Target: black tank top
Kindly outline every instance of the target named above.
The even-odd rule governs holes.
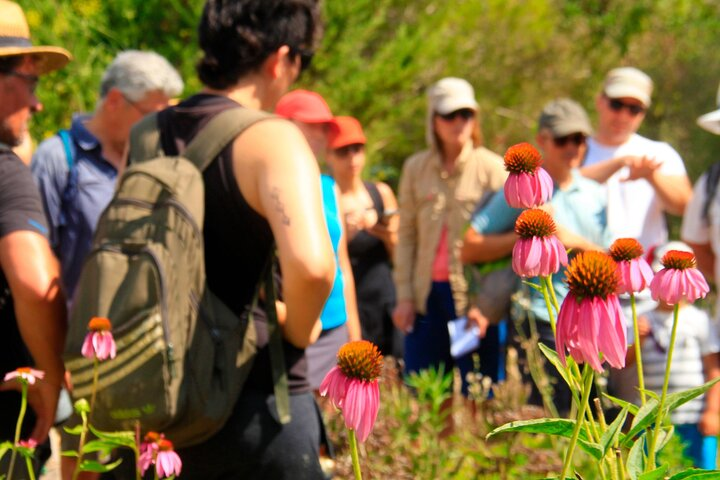
[[[231,142],[204,172],[205,194],[205,216],[203,230],[204,234],[206,275],[209,288],[237,315],[243,314],[250,306],[256,287],[273,244],[273,236],[269,223],[248,204],[238,187],[233,166]],[[227,97],[207,94],[198,94],[158,114],[162,150],[168,155],[177,155],[215,115],[227,109],[238,107],[237,103]],[[253,313],[258,339],[258,352],[245,388],[269,393],[273,391],[272,377],[267,342],[267,319],[263,309],[259,308]],[[310,390],[307,378],[307,366],[303,349],[299,349],[284,341],[283,345],[290,393],[302,393]]]

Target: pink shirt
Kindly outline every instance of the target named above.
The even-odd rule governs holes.
[[[432,272],[431,277],[433,281],[441,282],[445,282],[449,281],[449,253],[447,236],[448,238],[448,229],[447,224],[444,224],[441,231],[441,234],[435,254],[432,266]]]

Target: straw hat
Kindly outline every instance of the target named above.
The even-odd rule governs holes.
[[[16,55],[31,55],[37,59],[37,68],[39,74],[47,73],[63,67],[71,60],[72,56],[68,51],[60,47],[48,46],[33,46],[31,42],[29,28],[22,8],[16,3],[6,0],[0,0],[0,57],[4,57]]]

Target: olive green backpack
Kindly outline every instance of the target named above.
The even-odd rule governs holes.
[[[191,446],[207,439],[220,429],[232,412],[256,353],[256,332],[251,316],[238,317],[208,289],[205,274],[203,237],[204,201],[203,170],[242,130],[270,115],[241,107],[219,113],[196,136],[181,156],[165,157],[160,148],[156,114],[147,117],[134,127],[131,136],[130,164],[120,179],[116,193],[99,221],[91,252],[85,260],[70,316],[65,358],[74,386],[74,398],[90,398],[93,386],[93,360],[79,355],[90,318],[97,316],[111,319],[118,356],[99,363],[99,377],[91,424],[102,430],[134,430],[138,421],[142,430],[162,432],[179,447]],[[282,424],[289,421],[287,381],[275,308],[271,257],[263,274],[268,312],[269,344],[279,419]],[[259,284],[253,302],[257,303]]]

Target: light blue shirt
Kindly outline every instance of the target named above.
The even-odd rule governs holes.
[[[607,225],[607,200],[600,184],[581,175],[577,170],[572,170],[572,184],[561,190],[555,184],[552,198],[549,203],[553,206],[554,222],[596,244],[608,248],[614,238]],[[523,210],[510,207],[505,200],[504,192],[500,189],[488,202],[484,207],[474,213],[470,221],[470,226],[479,234],[495,234],[508,232],[514,229],[515,221]],[[546,304],[542,294],[534,289],[530,289],[531,310],[537,319],[549,322]],[[565,283],[564,267],[553,276],[553,284],[558,301],[560,305],[569,291]],[[540,279],[536,277],[529,280],[536,284],[540,284]]]
[[[335,182],[332,177],[325,175],[321,175],[322,194],[323,208],[335,258],[336,268],[334,283],[330,294],[321,313],[320,317],[323,331],[342,325],[347,321],[347,313],[344,295],[344,283],[338,255],[338,250],[342,232],[341,220],[338,210],[338,201],[335,189]]]

